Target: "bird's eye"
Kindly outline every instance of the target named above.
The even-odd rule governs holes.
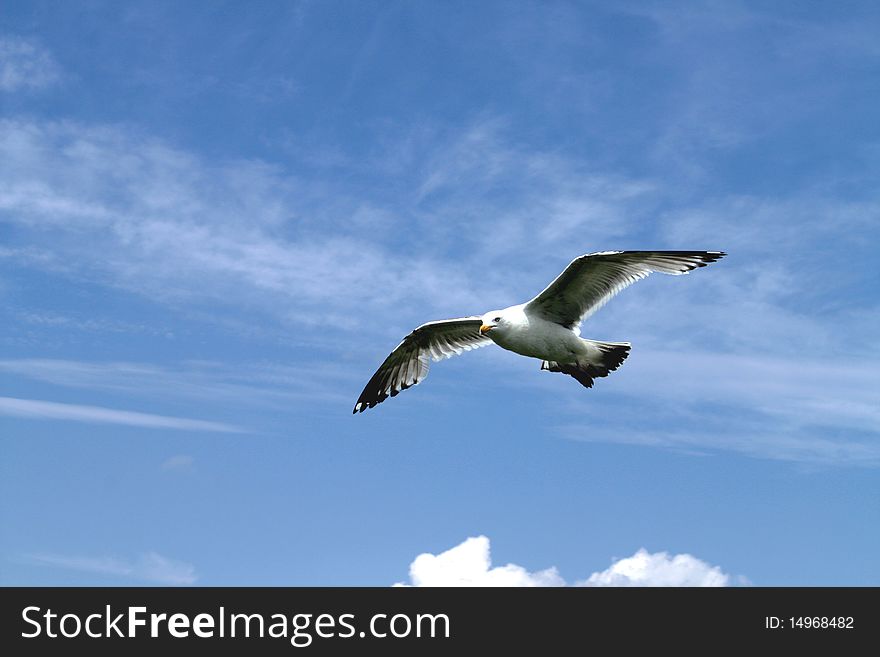
[[[493,322],[500,322],[501,319],[500,316],[493,319]]]

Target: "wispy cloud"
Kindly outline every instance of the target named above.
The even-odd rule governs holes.
[[[387,167],[410,165],[414,191],[391,201],[376,197],[367,204],[329,205],[346,218],[331,217],[299,180],[262,161],[209,162],[163,142],[115,127],[9,121],[0,124],[0,148],[16,166],[4,168],[7,185],[0,194],[0,216],[16,224],[33,243],[18,247],[48,253],[68,268],[66,275],[86,275],[175,305],[183,299],[215,310],[229,303],[301,328],[300,337],[324,340],[328,356],[351,358],[349,341],[326,342],[327,332],[350,335],[367,329],[392,344],[416,323],[522,301],[541,289],[573,257],[572,235],[601,247],[726,248],[732,255],[714,268],[680,279],[649,280],[625,292],[584,327],[585,336],[634,342],[634,353],[614,379],[628,378],[620,392],[678,428],[692,421],[701,405],[716,402],[726,418],[738,418],[723,431],[659,431],[656,424],[611,427],[590,437],[689,448],[730,449],[760,457],[827,463],[875,463],[876,388],[868,375],[880,354],[863,336],[880,328],[871,306],[838,305],[839,290],[869,285],[866,268],[855,266],[872,246],[866,237],[880,212],[876,199],[842,200],[833,181],[807,194],[768,198],[729,195],[671,208],[662,181],[598,174],[585,163],[511,142],[503,119],[484,117],[456,134],[424,129],[388,150],[402,155]],[[309,362],[269,373],[286,381],[266,382],[267,368],[222,369],[32,359],[0,362],[0,369],[56,384],[162,395],[171,390],[194,397],[281,404],[308,398],[339,399],[340,382],[357,389],[349,371]],[[338,237],[364,215],[381,217],[369,239]],[[563,435],[576,436],[583,405],[571,404],[569,422],[561,421]],[[372,357],[356,356],[366,371],[375,365]],[[832,239],[846,248],[815,250]],[[414,228],[395,219],[402,213],[412,217]],[[586,393],[573,387],[562,399]],[[803,354],[822,354],[822,358],[804,361]]]
[[[169,328],[142,322],[136,323],[108,317],[98,317],[79,314],[65,314],[48,311],[13,311],[12,314],[15,319],[29,325],[52,329],[62,329],[66,331],[78,331],[90,333],[109,333],[142,334],[169,337],[173,336],[173,331]]]
[[[58,420],[92,423],[125,425],[135,427],[156,428],[193,431],[226,432],[240,432],[245,430],[229,424],[193,419],[151,414],[92,406],[52,402],[39,400],[0,397],[0,415],[4,415],[31,419]]]
[[[574,256],[588,250],[615,248],[697,248],[728,250],[732,255],[713,269],[682,280],[647,281],[620,296],[584,328],[585,336],[634,342],[633,355],[613,378],[627,386],[620,394],[676,427],[694,423],[701,405],[718,404],[730,431],[659,431],[655,425],[609,427],[590,436],[667,446],[733,450],[761,457],[830,463],[875,463],[876,385],[864,376],[880,362],[877,345],[863,338],[880,330],[875,300],[841,302],[841,292],[871,285],[868,267],[880,202],[869,194],[852,199],[844,177],[825,176],[821,186],[775,194],[682,193],[675,167],[649,166],[639,175],[626,175],[589,157],[534,146],[519,137],[510,118],[484,113],[463,124],[418,123],[380,140],[382,146],[364,158],[343,151],[333,158],[337,168],[283,166],[260,160],[209,159],[126,126],[18,119],[0,122],[0,157],[13,165],[0,169],[0,220],[14,224],[14,243],[0,253],[27,266],[132,290],[181,310],[239,317],[241,324],[295,326],[300,341],[320,340],[330,358],[344,358],[370,373],[375,357],[419,322],[521,302],[540,290]],[[127,392],[173,390],[189,396],[273,404],[309,398],[338,399],[341,380],[356,388],[342,368],[304,362],[277,375],[288,380],[280,385],[266,382],[257,368],[244,368],[246,375],[218,369],[32,359],[0,363],[0,369],[57,384]],[[719,80],[739,80],[741,71],[716,71],[710,61],[683,77],[682,95],[693,87],[696,106],[671,104],[679,113],[652,127],[664,163],[663,140],[683,159],[693,163],[716,148],[737,149],[761,120],[760,107],[740,121],[733,98],[712,93]],[[712,11],[697,11],[681,26],[661,10],[628,9],[661,27],[657,39],[674,40],[700,31],[693,22],[734,37],[754,23],[753,12],[728,8],[731,20],[718,23]],[[560,423],[563,435],[576,435],[583,411],[573,403]],[[21,321],[59,323],[59,316],[20,310]],[[350,337],[370,335],[374,348],[353,351]],[[310,156],[334,150],[320,143]],[[574,387],[562,400],[586,393]]]
[[[197,578],[194,566],[188,563],[172,560],[154,552],[147,552],[134,559],[128,559],[113,557],[95,557],[63,555],[50,553],[34,553],[25,555],[25,560],[33,564],[142,581],[163,585],[178,586],[196,584]]]
[[[799,357],[635,350],[625,372],[620,370],[618,385],[605,385],[617,405],[641,412],[607,416],[597,410],[586,412],[573,393],[563,392],[566,411],[578,420],[560,425],[561,434],[574,440],[650,445],[689,451],[733,451],[756,457],[815,464],[880,466],[880,416],[875,362],[844,361],[829,363],[810,363]]]
[[[332,402],[348,401],[339,391],[360,381],[363,375],[343,365],[318,361],[287,365],[266,362],[229,364],[211,361],[187,361],[173,366],[139,362],[98,362],[52,359],[0,359],[0,372],[62,386],[156,398],[183,398],[244,406],[251,405],[281,408],[301,400]]]
[[[460,544],[440,554],[423,553],[410,564],[410,586],[459,587],[542,587],[567,586],[555,567],[533,572],[515,564],[493,567],[490,554],[490,540],[485,536],[470,537]],[[575,582],[574,586],[696,586],[708,587],[731,586],[735,580],[720,569],[688,554],[670,555],[666,552],[650,553],[640,548],[633,556],[617,560],[606,570],[592,573],[586,580]],[[746,583],[745,578],[738,578],[737,583]],[[395,586],[407,586],[401,582]]]
[[[0,91],[12,92],[13,91],[43,88],[56,82],[60,77],[60,69],[50,52],[44,48],[35,40],[10,35],[0,36]]]
[[[868,61],[877,62],[880,51],[872,37],[876,15],[868,2],[851,6],[848,11],[821,14],[782,12],[752,3],[704,1],[690,3],[686,12],[671,2],[620,2],[614,7],[625,16],[641,19],[647,36],[639,41],[644,58],[677,74],[666,77],[661,103],[645,103],[656,115],[642,117],[652,125],[646,154],[654,167],[665,169],[668,178],[678,180],[681,194],[691,194],[696,184],[718,181],[717,168],[725,155],[756,144],[768,156],[772,148],[764,141],[794,128],[800,140],[811,140],[810,132],[818,127],[817,138],[832,117],[848,112],[842,108],[852,103],[852,87],[840,81],[860,75]],[[824,114],[829,118],[812,123],[808,120]]]
[[[394,256],[375,241],[326,232],[323,213],[309,203],[307,187],[267,163],[248,161],[213,164],[151,138],[114,127],[5,121],[0,124],[0,152],[6,161],[17,165],[3,168],[0,216],[29,231],[32,238],[71,263],[72,270],[167,302],[194,301],[219,305],[243,303],[288,324],[355,325],[366,307],[387,307],[454,281],[461,300],[467,296],[468,278],[454,268],[443,271],[426,253],[407,260]]]
[[[463,131],[443,129],[416,130],[393,143],[365,169],[354,168],[356,182],[350,189],[323,179],[303,179],[269,163],[252,160],[212,162],[125,127],[9,120],[0,123],[0,155],[13,164],[1,172],[0,219],[19,226],[18,238],[27,242],[11,248],[10,257],[22,257],[40,245],[41,261],[29,260],[31,267],[47,261],[65,263],[68,275],[97,279],[173,304],[188,302],[216,308],[239,303],[285,324],[358,329],[368,311],[411,315],[410,307],[437,314],[474,312],[515,295],[519,279],[538,269],[539,260],[524,260],[521,267],[503,270],[481,266],[481,276],[461,263],[502,262],[538,244],[549,250],[570,242],[572,232],[587,232],[586,244],[622,237],[644,216],[653,183],[598,173],[556,153],[527,150],[508,141],[503,120],[485,116]],[[377,193],[365,196],[362,188],[378,187],[374,177],[391,168],[409,183],[394,199]],[[459,259],[449,259],[450,247],[462,253]]]

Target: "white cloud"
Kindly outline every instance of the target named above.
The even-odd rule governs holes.
[[[426,553],[417,556],[410,566],[411,586],[441,587],[464,586],[499,587],[522,586],[561,586],[565,584],[554,567],[533,573],[518,565],[510,564],[503,566],[491,567],[489,538],[483,536],[469,538],[459,545],[437,555]]]
[[[586,244],[619,240],[637,228],[639,221],[648,219],[646,211],[653,206],[659,191],[655,182],[596,172],[587,161],[577,161],[555,153],[527,148],[506,137],[505,121],[490,117],[446,134],[437,134],[418,149],[422,170],[413,204],[424,225],[436,240],[466,240],[482,263],[487,258],[508,259],[511,253],[534,252],[536,245],[546,249],[570,248],[572,235],[581,234]],[[535,267],[535,261],[523,261],[525,267]]]
[[[688,554],[669,555],[665,552],[649,553],[642,547],[633,556],[615,561],[607,570],[592,573],[586,580],[577,584],[583,586],[610,587],[652,586],[657,587],[721,587],[731,585],[731,577],[720,570],[719,566],[712,566],[701,560]]]
[[[305,400],[347,404],[348,398],[339,390],[362,383],[362,373],[325,361],[307,362],[292,366],[270,363],[237,363],[231,365],[213,361],[187,361],[171,367],[141,362],[97,362],[54,359],[0,359],[0,372],[62,386],[158,398],[186,398],[238,405],[252,405],[287,408],[297,401]]]
[[[68,275],[103,281],[169,303],[195,302],[220,307],[231,304],[266,313],[282,323],[351,329],[372,310],[399,316],[412,310],[437,314],[477,312],[524,293],[518,282],[545,283],[542,258],[528,258],[517,268],[484,266],[521,251],[569,245],[572,232],[585,232],[587,244],[621,237],[646,215],[645,199],[656,191],[650,182],[603,175],[558,154],[525,149],[505,139],[503,122],[489,117],[462,131],[427,130],[388,146],[385,161],[349,165],[348,176],[359,181],[350,188],[319,172],[307,180],[275,165],[255,160],[210,161],[125,126],[15,120],[0,121],[0,157],[13,165],[0,170],[0,219],[17,224],[19,245],[9,249],[8,257],[26,259],[38,244],[43,258],[26,264],[63,263]],[[394,169],[407,185],[393,197],[365,195],[363,188],[384,190],[374,182],[382,167]],[[479,277],[463,262],[480,263]],[[552,267],[566,264],[567,251]],[[450,248],[463,255],[451,260]]]
[[[12,313],[15,319],[32,326],[50,329],[61,329],[67,331],[79,331],[91,333],[110,333],[143,334],[154,336],[173,337],[173,332],[169,329],[163,329],[160,323],[153,324],[128,322],[119,319],[96,317],[85,313],[78,315],[64,314],[48,311],[37,312],[31,311],[18,311]],[[0,251],[0,259],[5,255]]]
[[[462,543],[440,554],[425,553],[417,556],[410,566],[410,584],[399,583],[394,586],[440,587],[449,586],[508,587],[567,586],[555,567],[533,572],[514,564],[492,567],[490,555],[490,540],[485,536],[469,537]],[[607,570],[593,573],[586,580],[575,582],[574,586],[728,586],[732,584],[731,577],[716,566],[712,566],[688,554],[670,555],[666,552],[650,553],[641,548],[631,557],[615,561]]]
[[[451,280],[452,301],[467,305],[475,300],[469,283],[474,279],[456,267],[442,266],[427,249],[404,259],[392,254],[372,235],[363,238],[347,230],[345,218],[354,215],[360,204],[346,201],[345,193],[334,189],[332,201],[315,202],[313,196],[322,184],[306,185],[274,166],[258,161],[212,162],[122,127],[6,120],[0,123],[0,155],[9,165],[0,174],[0,219],[19,225],[22,238],[32,240],[69,265],[70,273],[129,289],[167,303],[199,302],[221,307],[235,304],[268,314],[285,323],[352,327],[370,306],[387,308],[409,298],[448,299]],[[328,231],[328,211],[342,217],[336,231]]]
[[[593,248],[700,248],[729,250],[730,257],[709,270],[675,280],[656,277],[623,294],[584,327],[585,336],[633,342],[633,354],[622,369],[588,393],[558,375],[524,377],[521,384],[554,389],[553,401],[583,400],[584,395],[620,394],[647,406],[662,398],[670,427],[691,421],[706,403],[719,403],[730,417],[764,423],[759,432],[745,422],[728,422],[729,432],[659,431],[657,421],[640,426],[605,425],[591,437],[661,445],[731,449],[760,457],[843,464],[876,463],[878,450],[863,435],[876,436],[876,385],[864,377],[878,362],[877,346],[864,338],[880,328],[870,297],[847,303],[854,290],[869,289],[870,230],[880,213],[877,200],[848,201],[834,193],[833,179],[821,190],[785,198],[701,197],[677,204],[664,177],[637,179],[593,171],[589,162],[531,148],[509,138],[504,120],[487,116],[455,130],[427,126],[385,146],[380,156],[345,159],[345,177],[319,169],[308,182],[264,161],[209,160],[124,127],[26,121],[0,121],[0,158],[15,165],[0,168],[0,219],[14,223],[14,245],[0,249],[0,255],[58,274],[123,287],[193,314],[233,317],[248,331],[297,326],[297,340],[322,347],[331,363],[358,364],[352,369],[304,364],[288,371],[290,385],[279,389],[217,370],[33,360],[0,366],[44,381],[104,389],[131,389],[133,379],[145,390],[281,404],[302,396],[342,402],[339,391],[362,385],[344,378],[375,367],[375,358],[418,323],[519,302],[540,290],[576,253]],[[39,311],[17,312],[28,324],[111,331],[112,326],[90,318],[68,319]],[[381,334],[369,351],[335,337],[368,333]],[[584,414],[579,402],[560,421],[564,435]],[[377,170],[401,187],[377,193]]]
[[[114,557],[88,557],[63,555],[48,553],[37,553],[25,555],[25,559],[31,563],[85,572],[114,576],[172,586],[191,585],[197,581],[194,565],[170,559],[154,552],[147,552],[134,559],[122,559]]]
[[[101,407],[5,397],[0,397],[0,415],[33,419],[58,420],[93,423],[114,424],[138,427],[217,432],[242,432],[242,429],[229,424],[200,420],[112,409]]]
[[[880,464],[880,444],[877,440],[880,414],[877,404],[877,367],[875,359],[843,359],[834,362],[814,361],[798,355],[750,355],[635,349],[625,371],[617,372],[619,385],[608,385],[605,393],[613,396],[620,407],[641,408],[642,412],[608,416],[602,410],[585,409],[575,392],[562,389],[565,408],[581,418],[579,422],[560,424],[563,435],[574,440],[649,445],[693,451],[708,450],[730,450],[756,457],[807,463],[870,466]],[[601,422],[583,420],[594,412]],[[702,418],[696,426],[690,420],[698,416]]]
[[[45,87],[57,81],[60,76],[60,69],[49,51],[42,47],[36,41],[13,36],[0,37],[0,91],[14,91],[22,89],[36,89]]]

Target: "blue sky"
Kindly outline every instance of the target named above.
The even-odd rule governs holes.
[[[0,20],[0,576],[2,584],[376,585],[461,582],[465,571],[514,584],[695,582],[806,585],[880,585],[880,324],[876,246],[880,233],[880,53],[877,3],[725,2],[516,3],[306,2],[74,3],[6,2]],[[577,254],[612,249],[708,249],[731,255],[687,277],[655,276],[625,291],[583,326],[585,337],[634,343],[628,362],[590,390],[494,346],[434,365],[425,383],[355,418],[350,410],[366,380],[403,335],[424,321],[480,313],[533,297]]]

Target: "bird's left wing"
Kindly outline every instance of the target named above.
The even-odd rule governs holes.
[[[420,326],[410,333],[389,355],[366,385],[353,409],[353,413],[362,412],[377,405],[389,397],[396,396],[400,391],[417,384],[427,376],[430,358],[436,361],[488,344],[492,341],[480,333],[481,319],[475,316],[470,317],[429,322]]]
[[[684,274],[722,258],[726,253],[714,251],[612,251],[584,255],[574,259],[562,273],[544,290],[525,305],[524,310],[572,329],[599,308],[622,289],[654,272],[677,275]]]

